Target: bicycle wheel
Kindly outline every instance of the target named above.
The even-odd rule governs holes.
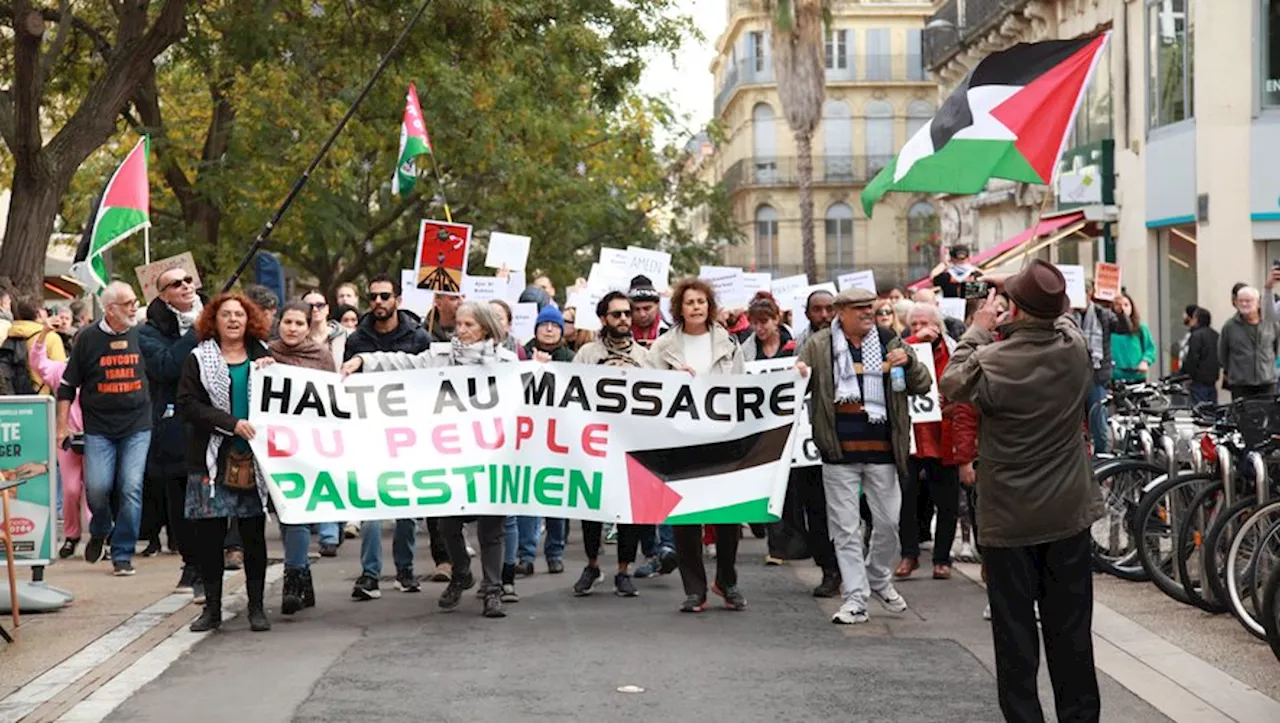
[[[1262,615],[1261,606],[1255,603],[1254,589],[1263,584],[1265,575],[1276,568],[1280,559],[1280,502],[1272,502],[1258,509],[1240,528],[1232,543],[1227,561],[1226,576],[1228,596],[1232,611],[1248,632],[1265,640],[1266,630],[1261,621]]]
[[[1266,629],[1268,642],[1276,658],[1280,661],[1280,569],[1272,571],[1265,588],[1263,609],[1264,613],[1264,625]]]
[[[1197,553],[1186,557],[1178,556],[1177,561],[1179,577],[1192,604],[1204,611],[1217,614],[1229,612],[1229,606],[1222,598],[1214,598],[1207,586],[1203,548],[1206,533],[1221,505],[1223,484],[1219,481],[1204,488],[1192,502],[1188,521],[1180,527],[1178,537],[1178,549],[1192,549]]]
[[[1155,483],[1145,494],[1136,512],[1133,531],[1137,539],[1139,559],[1143,568],[1157,588],[1173,599],[1186,604],[1192,604],[1180,580],[1176,578],[1178,566],[1177,557],[1193,555],[1194,549],[1178,549],[1178,528],[1188,520],[1192,503],[1201,490],[1215,481],[1211,474],[1181,474]]]
[[[1127,460],[1102,466],[1095,475],[1103,493],[1106,515],[1091,525],[1091,551],[1095,569],[1131,581],[1147,581],[1149,577],[1137,559],[1137,539],[1133,532],[1132,520],[1142,497],[1142,490],[1154,479],[1166,473],[1160,467],[1143,461]]]
[[[1231,544],[1242,525],[1253,512],[1256,505],[1256,496],[1250,496],[1237,500],[1228,508],[1219,512],[1204,539],[1203,552],[1203,572],[1214,599],[1229,605],[1229,599],[1226,580],[1226,566]]]

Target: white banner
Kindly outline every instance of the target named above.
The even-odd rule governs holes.
[[[694,377],[678,372],[523,362],[480,367],[459,367],[354,375],[343,381],[338,375],[276,364],[254,372],[250,421],[258,432],[252,444],[280,519],[289,524],[463,515],[534,515],[616,522],[687,524],[776,521],[785,494],[794,421],[798,408],[794,370],[755,375]]]

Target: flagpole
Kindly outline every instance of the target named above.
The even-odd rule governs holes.
[[[144,228],[144,264],[150,265],[151,261],[149,231],[149,226]]]
[[[436,179],[440,195],[443,202],[446,218],[449,223],[452,223],[451,213],[449,205],[446,198],[444,186],[437,162],[434,146],[430,155],[434,175]]]
[[[247,268],[256,254],[266,242],[271,234],[331,147],[379,78],[412,30],[425,12],[432,0],[424,0],[395,41],[393,45],[382,58],[378,66],[346,113],[302,174],[295,182],[290,191],[280,206],[255,238],[250,248],[224,286],[223,291],[229,291]]]

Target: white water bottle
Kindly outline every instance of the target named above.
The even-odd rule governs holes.
[[[905,379],[905,375],[902,367],[895,366],[890,369],[891,387],[894,392],[905,392],[906,388]]]

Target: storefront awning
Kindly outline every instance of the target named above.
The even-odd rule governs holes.
[[[969,263],[984,271],[988,271],[1028,254],[1033,253],[1078,231],[1088,224],[1083,211],[1074,211],[1061,215],[1042,219],[1034,228],[1030,228],[990,248],[970,256]],[[930,286],[933,282],[928,277],[909,284],[908,289],[912,291]],[[1034,245],[1027,247],[1034,240],[1038,240]]]

